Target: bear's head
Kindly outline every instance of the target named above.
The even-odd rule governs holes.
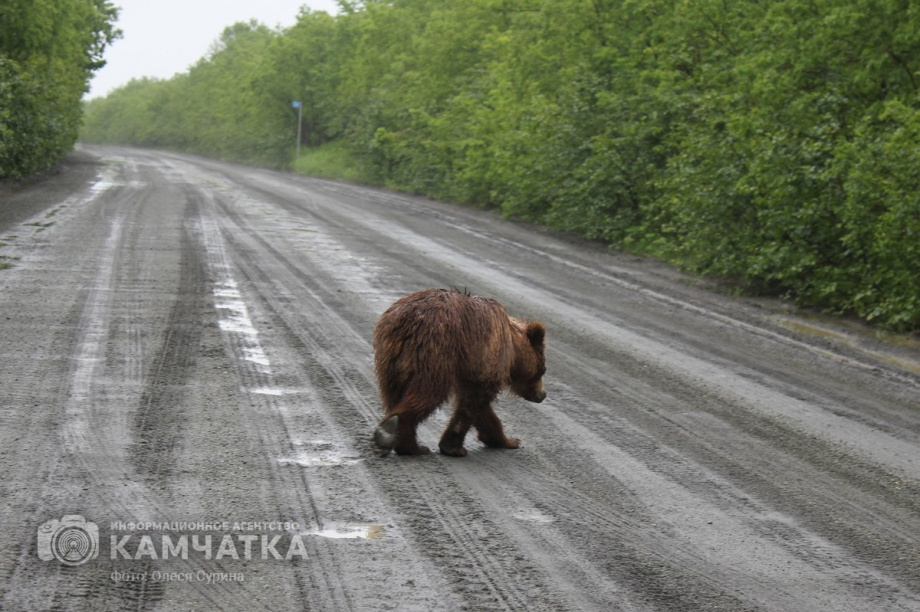
[[[544,354],[545,350],[545,326],[538,322],[522,322],[511,319],[515,330],[515,355],[510,377],[510,391],[528,401],[538,403],[543,401],[546,396],[543,383],[543,376],[546,370]]]

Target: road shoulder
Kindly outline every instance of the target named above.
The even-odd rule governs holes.
[[[77,149],[67,156],[63,162],[51,170],[18,180],[0,180],[0,232],[6,231],[18,224],[50,208],[87,183],[98,172],[102,165],[99,157],[81,149]]]

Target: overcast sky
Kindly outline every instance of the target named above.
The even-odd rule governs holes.
[[[305,5],[313,9],[334,13],[338,10],[335,0],[112,0],[121,9],[117,26],[123,31],[123,36],[107,49],[105,55],[107,66],[96,72],[90,84],[91,89],[87,97],[103,96],[134,78],[147,77],[168,78],[179,72],[183,72],[205,55],[213,42],[218,39],[224,28],[237,22],[255,19],[270,27],[280,26],[287,27],[295,23],[300,7]]]

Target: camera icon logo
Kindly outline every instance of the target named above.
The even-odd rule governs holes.
[[[81,565],[98,556],[99,548],[99,534],[98,527],[95,523],[86,521],[82,515],[64,515],[60,521],[52,520],[41,525],[37,532],[37,549],[39,558],[45,561],[56,559],[64,565],[73,566]]]

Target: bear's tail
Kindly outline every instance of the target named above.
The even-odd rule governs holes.
[[[374,432],[372,440],[372,448],[375,453],[384,458],[392,451],[396,444],[399,415],[393,415],[379,424]]]

